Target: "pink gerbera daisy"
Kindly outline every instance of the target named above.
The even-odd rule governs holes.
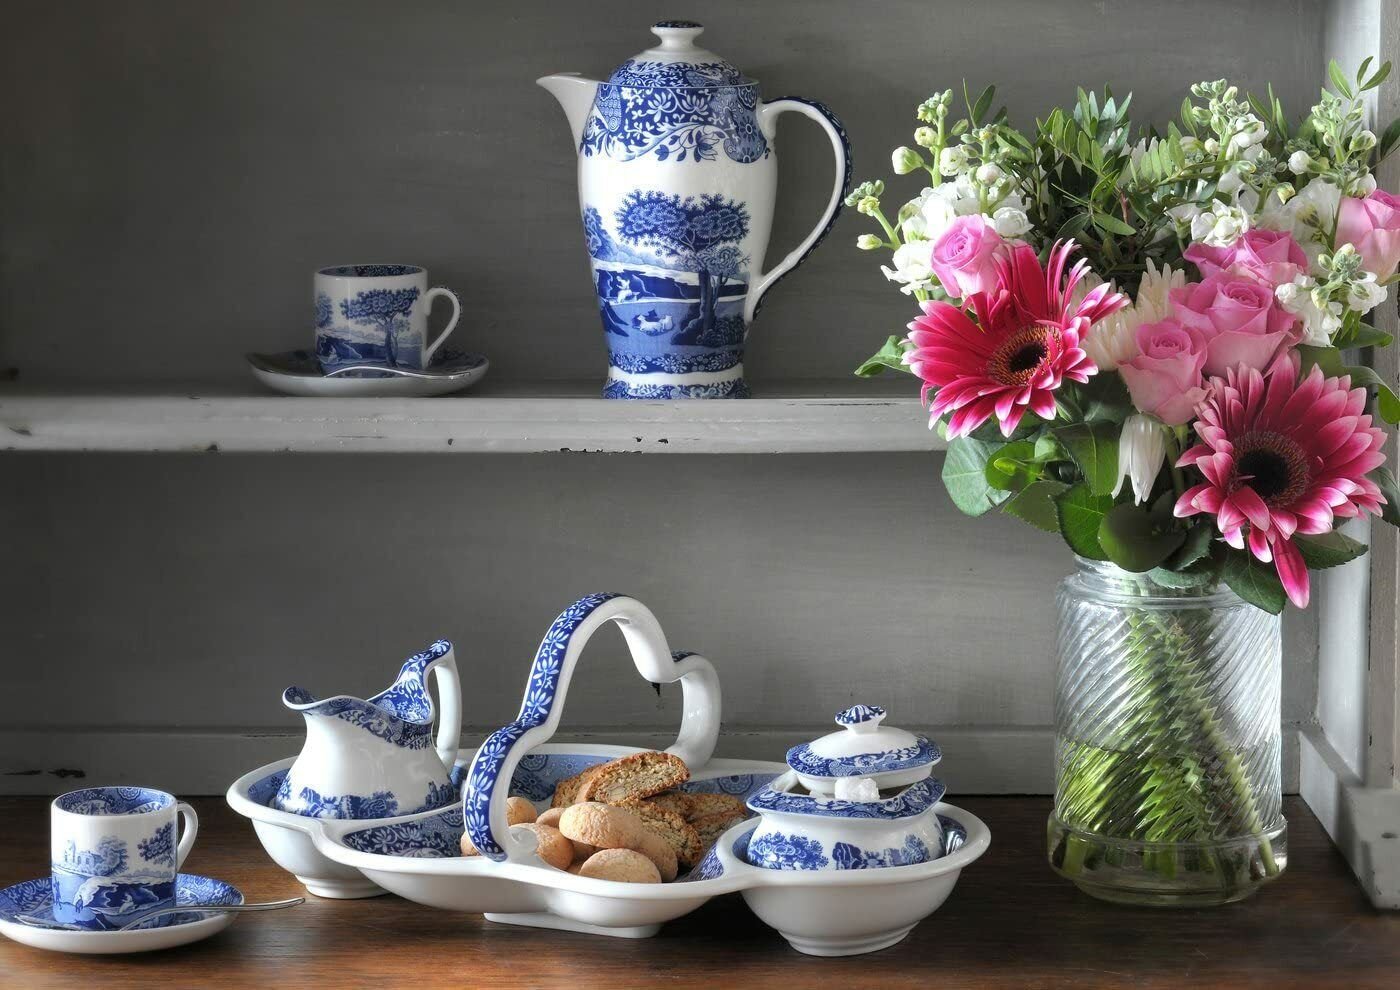
[[[1105,284],[1093,288],[1077,303],[1072,300],[1075,287],[1087,271],[1086,260],[1065,271],[1075,242],[1058,242],[1051,250],[1048,269],[1042,267],[1034,250],[1024,242],[1012,245],[1006,256],[998,260],[996,285],[988,292],[971,294],[963,303],[975,313],[975,319],[950,303],[934,301],[923,304],[923,315],[910,322],[906,363],[924,381],[923,398],[930,408],[931,424],[949,412],[948,436],[963,437],[995,415],[1004,436],[1011,435],[1027,410],[1049,420],[1055,413],[1054,393],[1066,378],[1083,383],[1098,370],[1080,345],[1092,324],[1129,304],[1127,298]]]
[[[1228,371],[1226,379],[1211,378],[1209,394],[1198,408],[1195,431],[1202,442],[1183,453],[1177,466],[1195,465],[1206,481],[1186,491],[1175,504],[1177,517],[1214,513],[1219,531],[1231,546],[1247,550],[1263,563],[1273,562],[1289,598],[1301,608],[1307,605],[1309,594],[1308,572],[1298,548],[1291,542],[1294,534],[1323,534],[1332,531],[1335,520],[1369,512],[1379,515],[1385,500],[1376,484],[1366,475],[1385,461],[1381,448],[1386,437],[1363,412],[1367,394],[1364,388],[1351,388],[1350,377],[1328,378],[1316,367],[1299,383],[1294,363],[1284,362],[1266,378],[1256,369],[1244,366]]]

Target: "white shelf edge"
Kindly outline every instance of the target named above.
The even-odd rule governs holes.
[[[124,452],[226,452],[531,453],[564,452],[727,453],[909,452],[943,449],[943,441],[930,429],[916,396],[864,395],[843,384],[837,396],[787,394],[736,401],[608,401],[580,395],[569,387],[532,394],[471,395],[425,399],[316,399],[250,394],[231,389],[63,390],[0,389],[0,449],[13,451]]]

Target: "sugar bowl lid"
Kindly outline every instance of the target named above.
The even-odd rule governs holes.
[[[858,704],[837,714],[834,721],[843,728],[811,742],[798,745],[787,751],[786,762],[798,775],[800,782],[810,790],[822,793],[833,793],[836,779],[852,777],[870,777],[881,787],[898,786],[927,778],[941,758],[939,747],[927,737],[882,724],[887,713],[881,706]]]
[[[666,20],[655,23],[650,30],[660,38],[659,44],[636,55],[620,64],[607,79],[608,85],[636,88],[705,88],[751,84],[735,66],[714,53],[698,46],[695,41],[703,31],[703,26],[693,21]]]

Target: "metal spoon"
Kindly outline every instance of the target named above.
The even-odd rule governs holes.
[[[216,905],[182,904],[147,912],[117,929],[89,929],[76,925],[25,914],[15,914],[16,920],[33,927],[55,930],[106,933],[128,931],[155,917],[178,913],[233,913],[277,910],[305,903],[305,897],[295,897],[278,901],[247,903],[232,905]]]

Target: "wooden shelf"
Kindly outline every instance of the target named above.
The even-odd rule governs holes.
[[[628,940],[494,924],[477,915],[434,910],[393,896],[334,902],[315,898],[292,910],[247,916],[205,943],[147,956],[93,958],[42,952],[0,938],[0,984],[26,988],[100,985],[106,990],[152,987],[329,986],[402,986],[409,972],[415,987],[569,988],[770,986],[996,990],[1030,987],[1094,990],[1268,986],[1270,990],[1395,987],[1400,958],[1400,916],[1373,911],[1310,811],[1297,797],[1284,799],[1290,828],[1288,869],[1278,881],[1244,903],[1211,910],[1164,910],[1110,905],[1090,899],[1051,872],[1044,857],[1044,825],[1050,798],[958,798],[957,802],[982,818],[993,831],[990,851],[965,871],[946,903],[898,945],[874,954],[837,961],[800,955],[752,915],[738,895],[720,897],[666,926],[652,939]],[[248,824],[216,797],[193,798],[202,829],[185,869],[233,882],[252,900],[303,895],[299,883],[268,860]],[[0,798],[0,887],[41,875],[48,869],[48,798]]]
[[[286,397],[264,393],[254,384],[163,384],[131,387],[7,385],[0,389],[0,433],[5,451],[212,452],[544,453],[548,452],[777,453],[929,451],[944,447],[937,434],[929,430],[912,382],[851,381],[795,382],[755,388],[754,399],[729,401],[606,401],[599,398],[596,383],[487,384],[458,396],[421,399],[335,399]]]

